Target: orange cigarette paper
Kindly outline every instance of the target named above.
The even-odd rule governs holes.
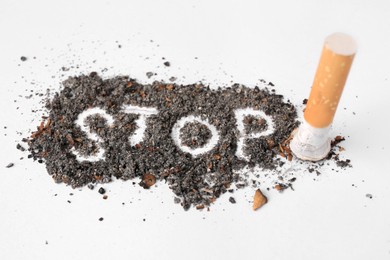
[[[325,42],[319,64],[306,108],[304,115],[305,120],[313,127],[322,128],[328,127],[332,122],[349,73],[355,53],[347,55],[337,53]]]

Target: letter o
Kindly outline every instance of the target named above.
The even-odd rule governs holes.
[[[172,129],[171,135],[174,142],[181,151],[188,153],[195,157],[206,153],[213,149],[218,143],[219,139],[219,135],[217,130],[215,126],[211,125],[207,120],[204,120],[199,117],[190,115],[190,116],[183,117],[176,122]],[[183,146],[182,141],[180,135],[180,131],[186,124],[191,122],[197,122],[204,125],[208,127],[211,132],[211,137],[209,141],[201,147],[195,148],[191,148],[187,146]]]

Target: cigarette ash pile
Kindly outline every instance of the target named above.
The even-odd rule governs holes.
[[[47,103],[48,115],[28,140],[29,151],[34,159],[46,164],[47,171],[57,183],[65,183],[74,187],[79,187],[109,182],[115,179],[129,180],[137,178],[142,187],[149,188],[157,181],[166,182],[176,196],[175,201],[187,209],[194,205],[199,209],[206,207],[216,200],[221,194],[231,190],[233,185],[240,183],[245,176],[240,175],[238,169],[257,166],[263,169],[272,170],[277,176],[278,170],[291,157],[286,144],[292,130],[298,126],[296,109],[291,103],[284,101],[283,97],[267,89],[251,88],[236,84],[228,88],[213,90],[201,84],[183,86],[156,82],[150,85],[143,85],[128,77],[122,76],[104,80],[95,73],[88,75],[72,77],[63,82],[63,89]],[[283,146],[283,158],[279,152]],[[288,182],[283,186],[288,187]]]

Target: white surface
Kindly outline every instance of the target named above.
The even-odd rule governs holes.
[[[0,12],[0,69],[1,95],[0,218],[0,259],[390,259],[390,200],[389,131],[388,114],[390,110],[389,91],[390,1],[378,1],[258,1],[188,1],[180,0],[150,1],[26,1],[2,0]],[[297,105],[308,96],[325,36],[337,31],[346,32],[356,38],[359,48],[334,123],[333,135],[340,134],[348,137],[343,145],[346,149],[343,155],[352,160],[353,168],[346,171],[325,171],[317,178],[314,173],[304,172],[294,185],[295,191],[288,190],[281,194],[273,190],[265,191],[270,203],[253,213],[250,202],[254,191],[250,189],[234,194],[238,204],[230,205],[227,194],[219,199],[209,212],[185,211],[173,203],[173,195],[163,182],[148,192],[129,182],[118,181],[106,186],[109,198],[104,201],[96,190],[74,190],[64,185],[56,185],[46,173],[44,166],[19,157],[26,156],[14,148],[21,137],[16,131],[26,133],[37,125],[43,112],[30,110],[40,108],[36,98],[26,100],[33,83],[37,90],[50,88],[58,91],[60,81],[70,75],[106,68],[104,75],[128,74],[144,83],[177,75],[179,83],[191,83],[202,80],[215,86],[219,84],[230,85],[231,81],[252,85],[262,78],[276,84],[276,89]],[[147,71],[157,72],[157,76],[147,80],[145,75]],[[164,67],[162,57],[171,62],[171,68]],[[25,62],[19,61],[22,54],[30,58]],[[12,169],[4,168],[10,162],[16,163]],[[63,67],[73,67],[65,73],[59,69]],[[373,199],[366,198],[367,193],[373,194]]]

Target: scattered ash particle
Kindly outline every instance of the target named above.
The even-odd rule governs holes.
[[[277,191],[282,192],[286,189],[290,187],[290,186],[285,184],[279,183],[274,186],[274,187]]]
[[[304,99],[302,102],[303,105],[306,105],[308,101],[308,99]]]
[[[366,196],[367,198],[372,199],[373,197],[373,195],[371,194],[366,194]]]
[[[14,166],[14,163],[9,163],[6,167],[6,168],[10,168]]]
[[[345,137],[340,136],[336,136],[334,139],[333,141],[332,139],[331,146],[332,147],[334,147],[340,143],[340,142],[345,141]]]
[[[342,168],[351,167],[352,167],[350,163],[351,163],[351,160],[348,159],[344,160],[338,160],[340,159],[336,160],[337,167],[338,166]]]
[[[172,77],[169,78],[169,81],[173,82],[177,80],[177,78],[172,76]]]
[[[108,198],[107,194],[106,196],[105,194],[102,198],[105,200],[109,199]]]
[[[70,204],[72,202],[69,200],[66,201]]]
[[[237,203],[236,202],[235,198],[231,197],[229,197],[229,202],[233,204]]]
[[[202,204],[198,205],[196,207],[197,210],[202,210],[206,207]]]
[[[22,57],[21,55],[20,60],[24,62],[27,61],[27,57],[23,56]]]
[[[146,75],[149,79],[153,76],[154,76],[154,73],[152,72],[147,72]]]
[[[96,187],[92,184],[89,184],[87,185],[90,190],[92,190]]]
[[[23,146],[18,143],[16,147],[17,149],[23,152],[26,150]]]
[[[105,219],[102,217],[101,217],[97,220],[102,221]]]
[[[163,63],[165,66],[169,67],[171,65],[169,61],[167,61]]]
[[[99,188],[98,192],[103,195],[104,193],[105,195],[106,190],[102,187],[100,188]]]

